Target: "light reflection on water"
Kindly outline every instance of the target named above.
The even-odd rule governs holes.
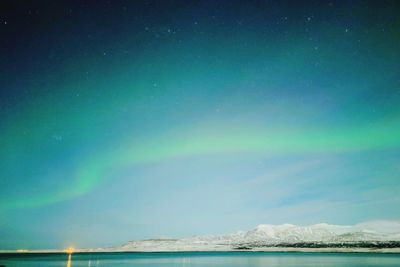
[[[71,262],[72,254],[69,254],[67,263],[67,267],[71,267]]]
[[[217,252],[212,253],[204,252],[192,253],[94,253],[82,254],[78,253],[68,254],[58,254],[4,255],[0,255],[0,264],[9,267],[26,267],[41,266],[46,267],[55,266],[66,267],[129,266],[156,267],[160,266],[167,267],[196,267],[207,266],[230,267],[243,267],[247,266],[252,267],[275,267],[315,267],[319,266],[334,267],[359,267],[363,266],[372,267],[396,267],[400,266],[400,254],[355,253],[289,253],[229,252]]]

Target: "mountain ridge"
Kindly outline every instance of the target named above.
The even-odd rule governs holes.
[[[154,239],[130,241],[118,248],[122,250],[137,251],[209,251],[228,250],[253,249],[267,247],[309,247],[313,248],[318,247],[352,247],[387,248],[400,247],[400,221],[373,221],[371,222],[365,222],[354,225],[337,225],[322,223],[305,226],[301,226],[292,224],[282,224],[278,225],[268,224],[261,224],[248,231],[239,231],[233,234],[219,235],[196,236],[187,238],[177,239]]]

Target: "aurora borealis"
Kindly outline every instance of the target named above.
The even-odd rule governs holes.
[[[79,247],[118,245],[128,240],[163,236],[178,237],[209,233],[221,233],[250,228],[261,223],[287,223],[302,224],[323,222],[346,224],[378,219],[399,219],[400,184],[400,5],[395,1],[80,1],[5,1],[0,7],[0,65],[1,109],[0,130],[0,249]]]

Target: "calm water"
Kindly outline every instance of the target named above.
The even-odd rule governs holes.
[[[212,266],[226,267],[231,266],[252,266],[256,267],[261,266],[297,266],[295,267],[332,266],[356,267],[363,266],[400,266],[400,254],[344,253],[282,253],[242,252],[238,253],[232,252],[197,252],[193,253],[109,253],[87,254],[73,254],[69,262],[68,255],[64,254],[14,255],[0,255],[0,264],[7,267],[18,266],[62,266],[67,267],[90,266],[144,266],[148,267],[157,266],[171,267]]]

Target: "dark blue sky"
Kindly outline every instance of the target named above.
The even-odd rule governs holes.
[[[91,247],[118,245],[128,240],[157,237],[178,237],[245,230],[261,223],[283,223],[306,224],[323,222],[345,224],[377,219],[398,219],[400,180],[400,6],[398,1],[3,1],[0,5],[0,169],[0,249],[64,248],[68,246]]]

